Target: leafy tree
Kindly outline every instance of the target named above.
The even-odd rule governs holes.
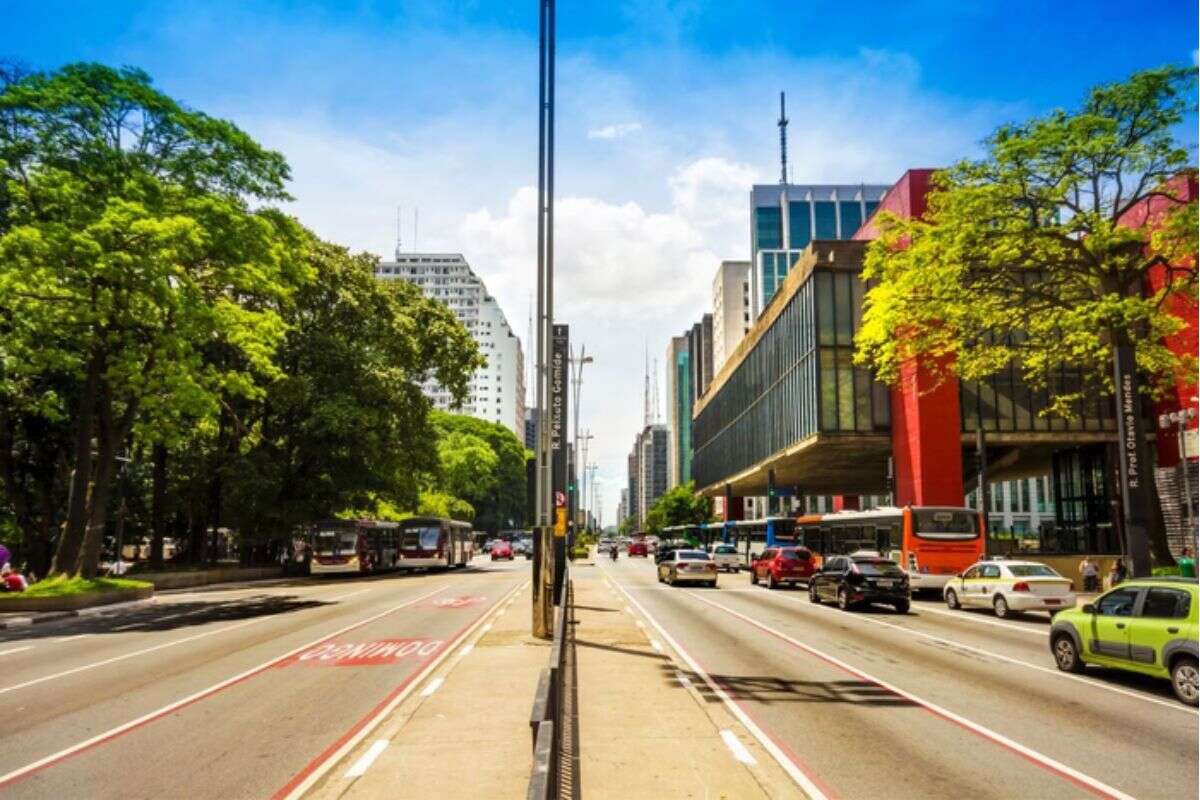
[[[1117,346],[1131,346],[1150,390],[1162,389],[1181,377],[1194,382],[1197,366],[1195,354],[1177,355],[1163,341],[1186,324],[1172,309],[1172,298],[1196,299],[1197,203],[1182,201],[1172,185],[1190,170],[1189,150],[1175,139],[1174,130],[1194,109],[1195,69],[1167,67],[1137,73],[1125,82],[1095,87],[1076,112],[1061,111],[998,129],[987,142],[988,152],[981,160],[961,162],[936,176],[925,219],[882,218],[881,237],[869,246],[862,278],[870,280],[856,358],[890,383],[898,379],[901,366],[916,358],[938,378],[952,373],[969,380],[983,379],[1015,363],[1028,384],[1049,396],[1048,413],[1074,417],[1080,399],[1112,393],[1113,352]],[[1153,201],[1166,209],[1151,225],[1130,225],[1130,215]],[[1151,271],[1162,269],[1168,263],[1162,288],[1149,292]],[[1168,558],[1162,536],[1153,541],[1158,559]]]
[[[712,499],[696,494],[693,481],[668,490],[653,503],[647,513],[646,526],[649,531],[657,536],[663,528],[679,525],[701,524],[714,520]]]
[[[460,431],[452,431],[439,438],[438,449],[442,482],[450,494],[461,497],[469,495],[491,495],[496,487],[499,458],[486,441],[478,436]]]
[[[439,489],[460,497],[474,508],[476,528],[494,533],[498,530],[523,523],[526,501],[525,449],[521,441],[504,425],[465,415],[434,411],[431,419],[438,433],[441,472],[434,483]],[[484,443],[491,452],[490,459],[480,447]],[[480,480],[474,480],[471,475],[480,475]],[[490,478],[481,475],[490,470]]]

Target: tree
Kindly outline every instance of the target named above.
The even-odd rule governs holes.
[[[960,162],[937,176],[924,219],[882,218],[882,236],[869,246],[862,278],[871,282],[857,344],[857,363],[870,365],[880,378],[894,383],[903,365],[917,358],[936,378],[954,374],[968,380],[982,379],[1015,364],[1028,384],[1048,395],[1047,413],[1074,417],[1083,398],[1113,393],[1113,357],[1115,348],[1131,347],[1151,392],[1161,390],[1180,376],[1196,376],[1196,354],[1177,355],[1163,341],[1186,324],[1170,307],[1172,297],[1196,298],[1196,203],[1182,201],[1171,184],[1190,169],[1189,153],[1172,133],[1194,107],[1194,69],[1167,67],[1136,73],[1127,82],[1095,87],[1076,112],[1057,111],[1024,123],[1003,126],[990,137],[984,159]],[[1151,226],[1130,225],[1128,216],[1151,202],[1164,204],[1166,212]],[[1158,291],[1147,291],[1150,275],[1166,262],[1166,279]],[[1157,557],[1168,560],[1164,537],[1154,543]]]
[[[647,513],[646,526],[649,531],[657,536],[663,528],[679,525],[693,525],[706,523],[713,520],[713,505],[711,499],[695,493],[694,481],[669,489],[653,503]]]
[[[435,412],[431,417],[438,434],[442,470],[433,483],[441,490],[462,498],[474,508],[476,528],[492,532],[522,524],[525,512],[526,496],[525,447],[506,426],[466,415]],[[490,457],[483,453],[480,444],[485,444],[491,453]]]

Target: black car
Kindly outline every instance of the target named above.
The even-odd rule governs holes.
[[[812,603],[819,604],[826,600],[835,601],[841,609],[848,609],[861,604],[878,603],[892,605],[898,613],[907,613],[910,607],[910,588],[907,574],[893,561],[873,556],[832,556],[826,558],[820,570],[813,574],[809,581],[809,596]]]

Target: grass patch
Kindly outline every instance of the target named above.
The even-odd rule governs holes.
[[[129,591],[154,587],[149,582],[119,578],[104,578],[88,579],[77,577],[56,576],[33,584],[25,592],[8,592],[0,593],[0,604],[9,599],[48,597],[61,597],[82,595],[104,591]]]

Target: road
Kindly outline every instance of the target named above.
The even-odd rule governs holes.
[[[525,560],[496,565],[479,558],[465,570],[343,579],[304,579],[160,595],[155,605],[120,616],[41,625],[0,636],[0,696],[6,724],[0,732],[0,796],[7,798],[251,798],[284,797],[316,775],[340,746],[402,698],[503,600],[527,581],[530,568]]]
[[[719,589],[670,587],[657,583],[652,560],[623,558],[599,565],[653,632],[690,667],[690,680],[713,702],[725,702],[810,797],[891,797],[1050,798],[1103,797],[1195,798],[1198,778],[1198,713],[1174,701],[1167,684],[1102,670],[1072,677],[1056,671],[1047,647],[1048,616],[1000,621],[982,612],[950,612],[939,602],[917,601],[907,616],[879,607],[854,613],[811,604],[805,590],[775,590],[750,586],[747,574],[721,575]]]

